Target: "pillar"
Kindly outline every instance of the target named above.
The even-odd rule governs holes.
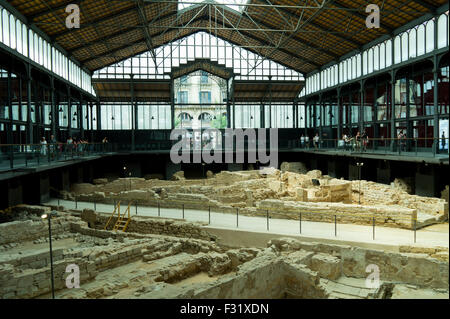
[[[337,91],[337,101],[336,105],[337,105],[338,112],[337,116],[338,116],[337,137],[337,139],[341,139],[343,133],[342,132],[342,108],[340,94],[340,88],[338,88]]]

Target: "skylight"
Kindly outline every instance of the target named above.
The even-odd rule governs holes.
[[[218,4],[224,5],[229,8],[239,12],[241,12],[245,9],[245,5],[241,4],[245,4],[249,1],[247,0],[216,0],[218,1],[210,0],[178,0],[178,9],[179,11],[184,9],[189,8],[195,5],[208,2]]]

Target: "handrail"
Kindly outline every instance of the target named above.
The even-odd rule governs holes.
[[[107,227],[115,214],[118,207],[118,213],[120,218],[120,200],[115,207],[113,212],[107,222],[104,227],[104,230],[107,230]]]

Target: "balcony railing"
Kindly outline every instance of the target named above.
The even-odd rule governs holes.
[[[57,162],[80,159],[84,159],[95,156],[102,156],[127,152],[156,152],[169,153],[178,141],[164,140],[150,140],[143,142],[137,141],[134,146],[130,143],[91,143],[69,144],[62,143],[44,144],[0,144],[0,170],[4,171],[23,168],[50,165]],[[448,148],[449,144],[448,138],[416,138],[394,139],[390,138],[337,140],[333,139],[305,140],[299,139],[284,140],[280,138],[277,149],[267,140],[265,146],[267,153],[280,151],[329,153],[328,152],[358,155],[366,154],[381,155],[392,155],[409,157],[438,158],[448,158],[449,154]],[[189,152],[205,152],[209,150],[228,152],[247,152],[258,151],[257,140],[245,140],[244,146],[238,148],[235,142],[231,148],[225,142],[226,135],[220,139],[212,139],[198,136],[190,138],[187,142]]]

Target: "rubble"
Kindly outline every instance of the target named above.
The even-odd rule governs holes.
[[[171,181],[154,179],[134,178],[118,179],[105,184],[94,185],[83,183],[74,185],[72,192],[63,194],[65,198],[76,198],[83,201],[92,201],[111,204],[120,200],[127,202],[133,201],[141,205],[173,208],[178,207],[183,203],[191,209],[206,210],[212,208],[225,212],[235,213],[235,208],[240,208],[243,215],[261,216],[261,210],[275,208],[274,217],[296,219],[299,212],[311,213],[305,215],[305,220],[320,220],[327,221],[336,214],[341,223],[367,224],[371,222],[370,217],[375,217],[377,225],[412,229],[417,218],[415,227],[419,228],[433,223],[442,222],[448,219],[448,203],[443,199],[418,196],[408,194],[407,180],[395,179],[393,186],[365,181],[349,181],[329,177],[317,169],[302,174],[291,171],[295,170],[304,171],[302,162],[284,162],[281,170],[270,168],[260,170],[231,172],[225,171],[215,174],[208,170],[206,179],[195,180],[185,179],[183,170],[175,173]],[[290,212],[294,209],[298,212],[294,215]]]
[[[438,291],[439,296],[448,296],[448,247],[401,246],[398,253],[340,245],[300,241],[292,238],[279,238],[268,241],[266,249],[221,246],[202,224],[161,218],[135,216],[127,232],[116,232],[103,229],[108,216],[86,209],[76,218],[68,212],[58,212],[58,216],[53,219],[53,260],[56,295],[59,299],[82,298],[297,298],[387,298],[395,287],[412,287],[419,293]],[[0,225],[2,240],[0,259],[0,298],[49,298],[51,290],[47,226],[45,221],[11,221]],[[380,288],[365,288],[366,266],[371,264],[379,265],[382,284]],[[70,289],[66,287],[68,265],[77,265],[80,270],[80,289]]]

